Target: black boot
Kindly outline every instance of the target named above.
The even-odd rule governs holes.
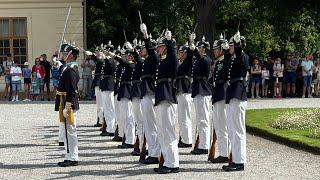
[[[132,156],[140,156],[140,150],[138,149],[134,149],[131,153]]]
[[[64,146],[64,142],[59,142],[59,146]]]
[[[232,171],[244,171],[244,164],[240,164],[232,163],[231,164],[224,166],[221,168],[225,171],[229,171],[227,172]]]
[[[96,127],[101,127],[103,125],[99,123],[99,118],[97,118],[97,123],[93,126]]]
[[[74,166],[78,166],[78,161],[76,161],[64,160],[63,162],[59,162],[58,165],[58,166],[63,167]]]
[[[192,153],[190,154],[197,155],[204,154],[208,154],[208,149],[202,149],[196,148],[190,152]]]
[[[187,144],[182,142],[181,137],[180,138],[178,145],[179,148],[187,148],[192,147],[192,144]]]
[[[111,140],[117,142],[122,142],[123,138],[119,136],[116,136]]]
[[[135,146],[131,144],[122,143],[124,144],[118,145],[118,148],[125,149],[132,148]]]
[[[140,162],[143,164],[159,164],[159,158],[155,157],[153,157],[149,156],[148,158]]]
[[[211,162],[214,163],[228,163],[229,162],[229,158],[228,157],[218,156],[218,157],[212,160]]]
[[[160,168],[159,167],[158,172],[159,174],[163,174],[174,173],[178,173],[179,171],[179,167],[173,168],[171,168],[164,166]]]

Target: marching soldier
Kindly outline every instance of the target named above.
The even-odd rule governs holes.
[[[136,128],[137,136],[135,146],[132,155],[137,156],[141,155],[140,154],[140,150],[142,149],[144,136],[143,129],[142,113],[141,104],[141,98],[140,100],[141,94],[141,85],[142,65],[142,59],[139,55],[140,52],[141,54],[141,49],[144,48],[140,40],[138,44],[138,42],[136,38],[134,41],[134,47],[135,51],[133,54],[135,61],[135,66],[133,70],[132,77],[132,87],[131,92],[132,108],[132,112],[134,121],[136,124]]]
[[[210,142],[209,114],[210,102],[211,88],[208,79],[210,72],[210,66],[211,60],[206,54],[206,50],[210,50],[210,43],[206,42],[203,36],[202,40],[197,42],[197,47],[194,51],[194,55],[196,58],[193,64],[192,71],[193,82],[192,83],[192,97],[194,100],[194,104],[197,123],[196,121],[196,131],[199,133],[196,136],[196,141],[194,149],[190,152],[195,155],[202,154],[208,154],[208,150]]]
[[[230,60],[228,64],[227,85],[228,83],[226,94],[227,114],[227,127],[229,134],[231,143],[232,159],[232,163],[221,168],[225,171],[239,171],[244,170],[244,165],[246,162],[246,140],[245,117],[245,113],[247,105],[246,85],[245,80],[247,72],[249,68],[249,60],[247,55],[242,51],[245,46],[245,37],[241,36],[239,31],[233,36],[235,55]]]
[[[59,162],[58,165],[62,167],[73,166],[78,166],[78,148],[77,129],[76,125],[77,113],[79,109],[79,104],[78,100],[79,98],[77,85],[80,78],[77,65],[76,60],[79,54],[79,49],[73,45],[69,44],[63,44],[61,47],[61,51],[63,55],[63,58],[66,64],[63,68],[59,84],[57,90],[56,100],[55,107],[55,111],[59,111],[60,121],[64,123],[64,136],[65,134],[64,143],[66,151],[65,158],[64,162]],[[62,64],[60,62],[60,67]]]
[[[192,102],[191,93],[191,80],[190,82],[191,74],[192,62],[193,54],[192,49],[191,51],[189,47],[187,43],[186,45],[180,47],[179,52],[179,61],[180,65],[178,66],[175,84],[176,87],[178,104],[177,106],[180,137],[178,147],[183,148],[192,147],[192,132],[191,109]]]
[[[89,54],[87,55],[91,55],[96,65],[95,66],[95,71],[93,81],[92,87],[93,86],[95,90],[96,101],[97,109],[97,123],[93,126],[97,127],[101,127],[103,125],[99,123],[102,121],[103,121],[103,110],[101,98],[101,93],[100,84],[102,73],[101,75],[102,67],[104,62],[105,56],[103,53],[103,44],[100,46],[96,47],[95,51],[95,55],[92,54],[92,53],[85,51]]]
[[[115,68],[115,64],[113,59],[109,56],[107,56],[107,55],[109,51],[113,51],[114,47],[111,43],[111,41],[109,41],[109,42],[104,48],[105,57],[102,70],[101,73],[101,79],[99,87],[101,91],[101,99],[103,110],[104,121],[104,125],[102,131],[101,136],[114,136],[115,128],[115,115],[114,94],[114,80],[113,76]]]
[[[178,144],[177,139],[175,133],[175,119],[174,121],[175,108],[174,104],[178,103],[177,102],[174,87],[174,80],[176,72],[177,60],[175,52],[175,42],[176,41],[172,40],[171,32],[167,30],[165,33],[165,38],[158,38],[157,43],[157,51],[158,55],[155,59],[157,63],[155,89],[155,94],[156,118],[156,122],[158,133],[158,137],[160,145],[161,155],[163,156],[164,162],[163,164],[159,164],[159,168],[153,169],[160,174],[173,173],[179,172],[179,161]],[[145,24],[141,24],[141,30],[144,34],[145,39],[148,39],[147,30]]]
[[[147,28],[143,23],[140,27],[141,32],[144,34],[145,47],[141,51],[141,57],[146,59],[143,62],[143,67],[141,79],[142,80],[141,85],[141,102],[143,117],[143,125],[145,136],[145,140],[148,146],[148,155],[147,159],[141,158],[146,155],[141,153],[139,162],[146,164],[159,164],[160,149],[160,145],[158,137],[158,132],[156,124],[156,114],[154,105],[155,99],[155,77],[157,62],[158,57],[155,51],[155,43],[151,39],[151,37],[147,33]]]
[[[229,44],[227,40],[221,35],[219,40],[216,40],[212,48],[214,56],[216,60],[213,73],[213,87],[212,92],[213,114],[213,126],[217,137],[219,154],[217,158],[211,160],[212,163],[225,163],[229,161],[230,148],[230,144],[228,136],[226,120],[226,108],[225,101],[226,79],[226,72],[228,63],[231,56],[229,52]]]

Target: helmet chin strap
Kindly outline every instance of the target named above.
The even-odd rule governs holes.
[[[69,51],[64,61],[67,62],[70,55],[71,55],[72,51]]]

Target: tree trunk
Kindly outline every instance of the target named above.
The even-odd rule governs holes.
[[[206,40],[210,42],[211,46],[214,40],[215,31],[216,13],[216,9],[220,1],[221,0],[195,0],[195,12],[196,16],[195,19],[198,24],[196,29],[197,39],[201,40],[200,39],[204,36],[205,36]]]

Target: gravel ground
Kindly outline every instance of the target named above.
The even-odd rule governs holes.
[[[130,156],[131,150],[116,149],[118,143],[112,142],[110,137],[100,137],[98,129],[91,126],[95,123],[96,114],[95,105],[89,103],[81,104],[81,110],[79,114],[78,125],[79,149],[80,164],[76,167],[60,168],[55,164],[63,159],[63,149],[57,146],[58,120],[57,121],[58,114],[52,111],[54,106],[48,103],[34,104],[8,104],[2,103],[0,107],[3,111],[0,115],[1,123],[0,136],[0,179],[96,179],[112,179],[116,178],[135,179],[235,179],[320,179],[320,156],[315,155],[302,151],[294,149],[257,137],[251,135],[247,135],[247,152],[248,160],[245,172],[236,172],[228,173],[220,171],[222,166],[206,162],[207,156],[203,155],[199,156],[194,156],[189,154],[191,149],[180,149],[180,164],[181,172],[177,174],[162,175],[154,174],[153,169],[156,165],[145,166],[138,163],[138,157],[134,157]],[[248,109],[254,109],[276,107],[320,107],[320,102],[318,99],[285,99],[277,101],[271,100],[249,100]]]

